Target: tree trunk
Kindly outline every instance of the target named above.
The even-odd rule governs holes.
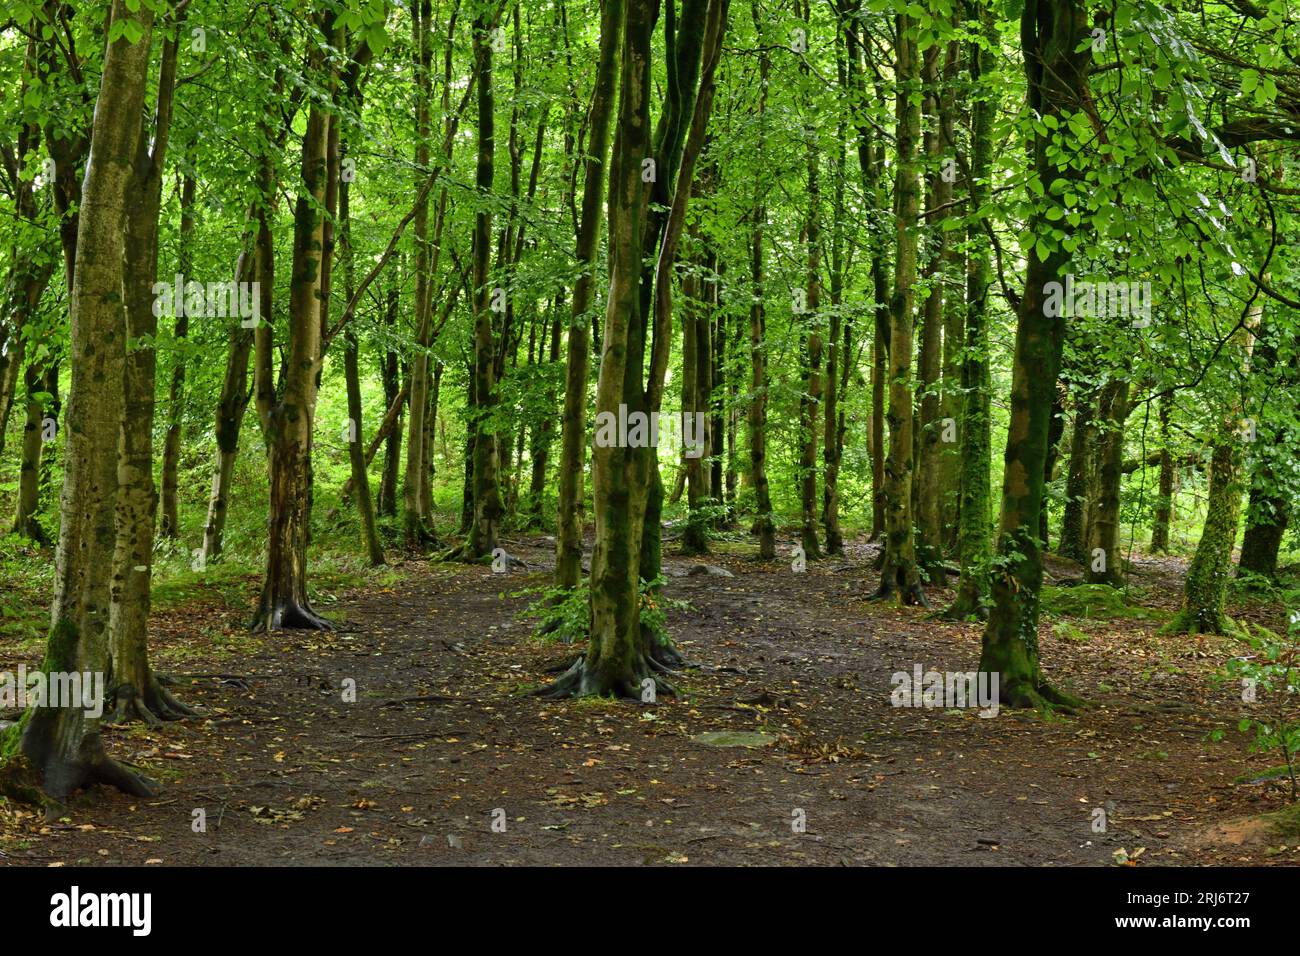
[[[584,448],[586,437],[586,396],[591,347],[591,294],[602,223],[610,124],[619,69],[620,38],[624,28],[625,0],[606,0],[602,3],[599,63],[587,118],[588,144],[584,167],[584,181],[575,257],[581,270],[575,283],[566,349],[565,392],[563,412],[557,516],[555,587],[574,589],[580,581],[583,546]]]
[[[497,351],[491,305],[490,266],[492,211],[485,205],[492,193],[494,174],[494,99],[492,83],[492,47],[488,33],[492,24],[485,14],[475,23],[474,40],[475,73],[478,85],[478,145],[475,183],[481,200],[475,216],[473,251],[474,383],[476,404],[471,411],[475,432],[472,487],[474,513],[463,555],[472,560],[489,555],[495,550],[497,530],[503,511],[500,498],[498,444],[493,414],[496,403],[496,369]],[[503,340],[510,334],[506,328]]]
[[[49,544],[49,539],[37,518],[40,500],[41,468],[43,446],[53,427],[46,425],[47,414],[45,397],[57,394],[57,365],[51,362],[43,367],[34,359],[28,362],[23,374],[26,410],[20,454],[19,483],[12,529],[14,533],[42,545]]]
[[[1158,498],[1155,504],[1155,514],[1152,532],[1150,549],[1152,554],[1167,553],[1169,549],[1174,490],[1174,460],[1170,448],[1170,399],[1168,394],[1162,394],[1159,400],[1158,413],[1160,425],[1161,450],[1159,456]]]
[[[767,347],[764,296],[764,258],[763,241],[767,212],[763,198],[765,185],[756,177],[754,204],[751,211],[750,259],[751,305],[749,312],[749,345],[751,369],[750,400],[747,417],[747,426],[750,449],[750,480],[754,488],[756,515],[752,530],[759,536],[759,558],[772,561],[776,554],[769,479],[766,470],[768,382],[767,371]],[[765,141],[765,119],[770,59],[766,49],[759,52],[759,81],[757,116],[758,128],[757,159],[762,163]],[[752,0],[751,9],[755,29],[761,37],[762,25],[756,0]]]
[[[126,227],[126,271],[124,279],[127,341],[139,343],[128,350],[125,361],[125,401],[117,464],[116,537],[109,618],[109,654],[108,697],[115,721],[141,720],[150,725],[195,714],[177,702],[155,678],[148,660],[148,619],[151,603],[152,559],[158,494],[153,479],[153,437],[155,410],[157,352],[153,343],[157,332],[154,287],[157,271],[159,221],[162,198],[162,179],[169,138],[177,68],[177,41],[174,36],[164,41],[153,130],[141,130],[134,162],[130,194],[132,204]],[[183,303],[173,303],[179,312],[185,312]]]
[[[1095,502],[1083,578],[1089,583],[1103,583],[1119,587],[1123,582],[1122,563],[1119,542],[1120,520],[1120,503],[1124,440],[1124,425],[1130,410],[1128,399],[1131,382],[1126,379],[1112,379],[1102,388],[1099,403],[1099,431],[1096,449],[1097,498]]]
[[[915,488],[918,560],[928,579],[942,586],[941,465],[941,409],[942,341],[945,318],[943,272],[948,246],[946,231],[938,228],[930,243],[930,257],[925,270],[927,290],[923,311],[918,362],[920,420],[916,432],[917,439],[916,484]],[[926,222],[933,228],[939,224],[934,220],[951,204],[953,188],[941,172],[945,146],[941,128],[937,122],[943,49],[935,44],[924,55],[925,111],[929,119],[924,136],[924,149],[927,159]]]
[[[1060,556],[1084,563],[1087,559],[1087,531],[1086,512],[1089,498],[1092,452],[1096,435],[1094,416],[1097,397],[1094,389],[1076,390],[1074,420],[1071,432],[1070,456],[1065,489],[1066,498],[1057,551]]]
[[[398,476],[401,460],[402,432],[400,423],[401,409],[399,405],[396,421],[384,432],[384,453],[377,507],[378,514],[387,517],[395,517],[397,513],[397,498]],[[401,380],[399,355],[395,350],[389,349],[383,354],[382,375],[386,404],[391,411],[400,394],[405,395]],[[385,323],[391,330],[396,324],[399,300],[398,282],[394,281],[387,289]]]
[[[270,485],[266,573],[259,607],[253,623],[254,630],[278,630],[284,628],[329,629],[330,625],[312,610],[307,593],[307,547],[310,530],[313,428],[322,345],[324,276],[328,273],[325,227],[330,180],[337,175],[336,157],[329,156],[330,118],[318,104],[312,104],[302,141],[301,183],[295,209],[292,274],[290,279],[289,330],[281,396],[266,412]],[[321,72],[325,89],[334,90],[338,67],[312,43],[311,65]],[[269,232],[260,253],[259,278],[264,287],[271,282]],[[259,365],[265,369],[270,363],[270,337],[268,329],[259,346]]]
[[[688,504],[688,518],[682,537],[681,552],[690,556],[709,553],[707,524],[703,516],[709,495],[708,479],[703,458],[706,434],[694,434],[695,415],[706,413],[707,399],[702,383],[702,366],[708,354],[707,330],[709,319],[701,289],[699,275],[685,274],[681,280],[683,307],[681,386],[683,425],[691,423],[694,446],[683,443],[683,455]]]
[[[920,189],[916,151],[920,130],[920,72],[914,21],[905,14],[897,16],[897,176],[896,180],[897,232],[896,276],[891,308],[888,390],[889,452],[885,467],[886,532],[880,586],[874,596],[880,600],[899,596],[903,603],[927,605],[920,578],[913,534],[912,493],[913,467],[913,389],[912,379],[913,319],[917,265],[918,202]]]
[[[179,537],[178,474],[181,443],[182,408],[186,370],[185,354],[181,344],[188,334],[188,315],[181,304],[177,303],[173,337],[176,343],[168,395],[168,420],[162,459],[160,519],[159,532],[162,537],[175,539]],[[196,181],[192,175],[186,175],[183,180],[181,198],[180,251],[177,271],[189,281],[192,264],[192,250]]]
[[[1236,627],[1224,611],[1227,584],[1232,572],[1232,551],[1238,531],[1243,484],[1241,471],[1242,453],[1241,407],[1239,398],[1224,419],[1219,438],[1214,444],[1211,458],[1206,520],[1185,579],[1182,605],[1177,615],[1161,629],[1161,634],[1227,634]],[[1247,319],[1229,341],[1241,361],[1243,370],[1248,371],[1254,339],[1262,321],[1263,304],[1258,298],[1248,305]]]
[[[358,343],[353,326],[349,325],[345,332],[345,382],[348,412],[348,446],[351,476],[351,494],[357,510],[361,539],[372,567],[385,564],[382,544],[379,537],[364,445],[363,409],[360,384]],[[355,286],[354,260],[349,203],[350,183],[344,178],[339,184],[338,230],[344,280],[344,301],[351,301]],[[360,99],[356,84],[357,72],[349,71],[348,94],[351,101],[359,105]],[[346,151],[345,147],[340,154],[340,162]]]
[[[427,414],[430,364],[428,351],[431,333],[432,292],[430,254],[428,238],[428,203],[426,199],[418,204],[413,223],[415,262],[414,318],[416,350],[410,362],[406,457],[403,487],[403,504],[405,539],[408,548],[420,548],[435,540],[429,515],[423,508],[423,487],[427,472],[424,444],[426,435],[425,420]],[[415,125],[416,140],[415,159],[417,180],[429,166],[430,111],[432,54],[430,40],[432,10],[430,0],[421,0],[412,5],[414,64],[417,103]]]
[[[804,310],[796,319],[800,324],[801,339],[801,390],[799,404],[800,437],[798,478],[801,508],[801,546],[807,559],[821,559],[821,550],[817,532],[817,455],[819,434],[822,430],[823,375],[822,368],[823,341],[820,329],[821,315],[819,174],[816,142],[810,130],[805,129],[808,150],[807,165],[809,209],[803,236],[807,263]]]
[[[1036,244],[1028,253],[1024,291],[1019,302],[1003,485],[997,565],[992,581],[993,606],[983,640],[979,671],[999,674],[999,702],[1006,706],[1068,706],[1078,702],[1049,686],[1040,673],[1038,634],[1042,564],[1039,535],[1047,445],[1066,329],[1064,309],[1045,309],[1046,283],[1060,280],[1070,261],[1069,253],[1057,244]],[[1053,141],[1072,135],[1058,117],[1081,110],[1092,56],[1089,46],[1080,42],[1088,34],[1086,14],[1080,0],[1027,0],[1020,19],[1029,108],[1057,120],[1058,130],[1033,135],[1031,175],[1044,189],[1058,177],[1077,182],[1082,172],[1075,166],[1060,168],[1052,157]],[[1046,235],[1051,228],[1041,205],[1031,215],[1029,225],[1032,235]],[[1067,142],[1063,147],[1066,155],[1073,155],[1077,147]]]
[[[125,266],[127,214],[134,162],[140,140],[152,36],[152,11],[142,5],[132,14],[123,0],[115,0],[108,23],[130,22],[140,35],[134,44],[123,37],[107,45],[91,133],[94,148],[85,173],[76,243],[77,261],[70,300],[72,379],[69,401],[62,511],[49,636],[44,667],[45,672],[103,675],[108,671],[108,622],[113,561],[119,435],[124,408],[123,383],[126,363]],[[9,731],[0,752],[6,755],[2,785],[7,793],[34,797],[41,790],[60,805],[79,787],[102,781],[137,796],[152,795],[151,782],[107,757],[100,735],[100,719],[86,700],[33,708]],[[20,734],[21,750],[11,744]]]
[[[966,230],[969,249],[966,272],[965,349],[961,364],[960,460],[958,482],[960,501],[957,510],[957,547],[960,565],[960,577],[955,601],[945,612],[945,617],[957,620],[987,616],[989,587],[991,466],[990,378],[987,305],[990,282],[990,252],[979,222],[971,222]],[[968,67],[972,88],[977,94],[971,113],[971,156],[968,206],[973,215],[987,203],[993,150],[992,127],[998,104],[997,48],[998,32],[991,4],[980,2],[973,12],[978,16],[980,36],[968,50]]]

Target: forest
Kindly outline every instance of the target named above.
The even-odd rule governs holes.
[[[1296,866],[1300,856],[1300,253],[1287,238],[1300,223],[1300,8],[1287,0],[7,0],[0,36],[0,864],[33,866],[537,865],[694,866]]]

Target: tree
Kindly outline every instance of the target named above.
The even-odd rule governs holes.
[[[153,12],[142,4],[132,13],[123,0],[114,0],[107,26],[107,43],[91,135],[94,147],[89,156],[79,210],[76,263],[70,301],[73,368],[68,407],[67,449],[50,631],[43,670],[47,672],[103,674],[107,670],[111,570],[113,566],[119,433],[124,411],[123,383],[126,366],[126,235],[130,217],[129,195],[140,138],[153,29]],[[60,804],[78,787],[102,782],[138,796],[151,795],[151,781],[107,756],[99,731],[99,718],[81,701],[63,700],[29,710],[20,722],[4,733],[4,789],[32,794],[38,789]]]
[[[1042,241],[1029,250],[1023,294],[1018,305],[1009,420],[998,541],[992,576],[993,605],[984,635],[979,671],[999,674],[999,700],[1006,706],[1069,706],[1078,702],[1046,682],[1039,666],[1038,624],[1043,566],[1039,538],[1045,460],[1066,325],[1063,310],[1046,308],[1047,284],[1064,275],[1070,256],[1065,246]],[[1055,130],[1045,125],[1031,137],[1032,179],[1040,184],[1081,179],[1082,170],[1067,161],[1056,142],[1068,135],[1058,117],[1082,109],[1091,61],[1089,46],[1080,42],[1087,33],[1084,7],[1075,0],[1053,3],[1027,0],[1020,19],[1029,108],[1057,118]],[[1035,236],[1047,233],[1047,206],[1058,200],[1048,199],[1035,207],[1029,228]]]

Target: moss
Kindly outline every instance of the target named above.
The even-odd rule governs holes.
[[[1057,616],[1096,619],[1118,618],[1141,619],[1155,619],[1162,616],[1160,611],[1131,604],[1126,601],[1124,592],[1110,585],[1101,583],[1085,584],[1067,588],[1046,586],[1041,591],[1042,610]]]
[[[47,673],[56,671],[69,672],[78,670],[77,661],[77,649],[80,636],[78,627],[66,617],[62,617],[51,627],[43,668]]]
[[[28,723],[31,711],[27,709],[18,720],[0,732],[0,767],[4,766],[16,755],[20,753],[22,737]]]
[[[1281,810],[1262,815],[1261,819],[1266,822],[1276,836],[1288,840],[1300,839],[1300,803],[1295,803]]]

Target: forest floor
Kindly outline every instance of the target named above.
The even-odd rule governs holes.
[[[1183,563],[1174,559],[1137,561],[1132,577],[1150,614],[1111,620],[1044,618],[1040,637],[1048,678],[1094,704],[1071,717],[1004,710],[990,720],[966,711],[890,706],[894,671],[976,669],[981,627],[933,621],[924,610],[868,603],[875,546],[853,541],[844,557],[809,563],[807,573],[793,573],[788,561],[755,562],[749,541],[720,542],[709,558],[681,558],[666,540],[667,596],[691,605],[669,611],[670,631],[693,668],[677,682],[683,696],[646,705],[599,700],[554,702],[526,696],[576,649],[535,639],[520,613],[550,579],[551,540],[520,536],[503,543],[528,566],[502,575],[482,566],[409,561],[386,587],[338,594],[327,610],[341,625],[331,633],[292,632],[257,638],[244,635],[255,579],[232,601],[227,591],[200,588],[155,616],[156,665],[178,679],[177,695],[204,716],[158,729],[110,727],[105,732],[110,753],[144,767],[161,785],[156,799],[138,799],[102,789],[79,795],[59,822],[12,804],[0,810],[0,863],[12,865],[793,864],[1111,865],[1128,857],[1139,865],[1300,864],[1300,845],[1235,841],[1231,829],[1208,835],[1212,826],[1283,806],[1278,785],[1253,781],[1269,766],[1235,729],[1244,707],[1233,687],[1213,681],[1214,671],[1239,648],[1230,639],[1158,638],[1154,629],[1177,603]],[[38,655],[0,646],[0,668],[37,664]],[[1257,606],[1235,612],[1277,626],[1281,608]],[[717,746],[712,732],[755,734],[748,746]],[[707,562],[732,574],[686,575],[689,565]],[[1069,565],[1051,562],[1049,578],[1078,577]],[[1106,831],[1093,832],[1098,807],[1106,811]],[[343,701],[346,680],[355,680],[356,702]],[[952,592],[933,590],[939,608]]]

